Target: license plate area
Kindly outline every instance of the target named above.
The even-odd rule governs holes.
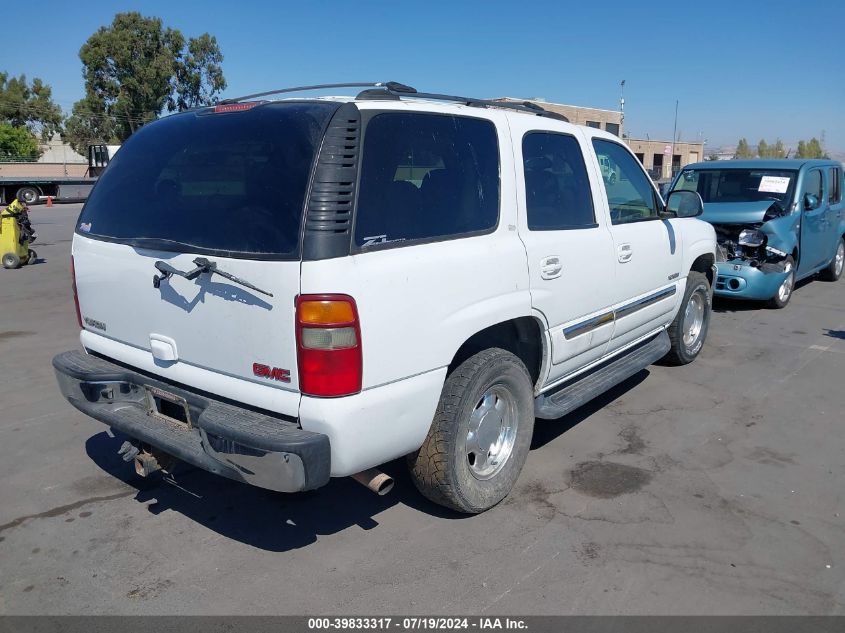
[[[173,423],[186,429],[194,428],[191,421],[190,409],[186,400],[179,396],[152,386],[144,386],[148,412],[148,415]]]

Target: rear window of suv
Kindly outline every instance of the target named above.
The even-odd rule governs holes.
[[[499,156],[496,129],[490,121],[467,117],[418,113],[382,113],[374,116],[367,125],[364,140],[359,193],[356,210],[355,243],[362,248],[405,242],[462,237],[491,230],[497,225],[499,210]]]
[[[142,128],[125,143],[96,185],[82,212],[77,230],[84,235],[143,247],[250,258],[285,258],[297,256],[302,212],[311,169],[324,127],[338,107],[337,103],[309,103],[262,104],[246,110],[216,113],[212,110],[174,115]]]

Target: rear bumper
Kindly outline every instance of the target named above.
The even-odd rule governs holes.
[[[276,418],[209,398],[198,393],[177,387],[94,356],[71,350],[58,355],[52,360],[61,391],[71,404],[84,413],[134,438],[207,471],[264,488],[284,492],[294,492],[322,487],[330,480],[331,449],[328,435],[302,430],[294,421]],[[150,389],[163,391],[181,400],[188,412],[186,423],[151,413],[152,395]]]
[[[717,296],[759,300],[767,300],[773,298],[789,273],[775,270],[767,271],[741,263],[741,259],[732,261],[716,263],[718,268],[714,293]]]

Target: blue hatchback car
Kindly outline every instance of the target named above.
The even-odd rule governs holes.
[[[796,281],[818,273],[825,279],[836,282],[842,274],[845,257],[845,225],[843,193],[843,163],[831,160],[737,160],[694,163],[683,168],[672,183],[670,190],[689,190],[699,192],[704,204],[702,219],[711,223],[716,231],[718,272],[714,293],[720,296],[769,301],[773,307],[784,308],[791,297]]]

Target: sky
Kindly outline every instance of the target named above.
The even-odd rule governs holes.
[[[682,140],[706,140],[709,149],[746,137],[751,144],[781,137],[788,147],[822,133],[829,152],[845,152],[845,2],[838,0],[767,1],[739,0],[617,2],[612,0],[474,2],[427,0],[408,2],[261,1],[219,2],[215,0],[56,2],[32,1],[8,3],[3,11],[5,24],[28,25],[16,34],[7,33],[0,57],[0,71],[40,78],[52,86],[55,100],[67,113],[84,92],[79,48],[100,26],[109,25],[116,12],[135,10],[158,18],[190,37],[206,32],[216,36],[225,58],[223,64],[228,97],[281,87],[335,82],[396,80],[426,91],[481,97],[510,96],[618,110],[621,80],[625,80],[625,131],[632,137],[665,140],[672,138],[675,104],[678,100],[678,130]]]

